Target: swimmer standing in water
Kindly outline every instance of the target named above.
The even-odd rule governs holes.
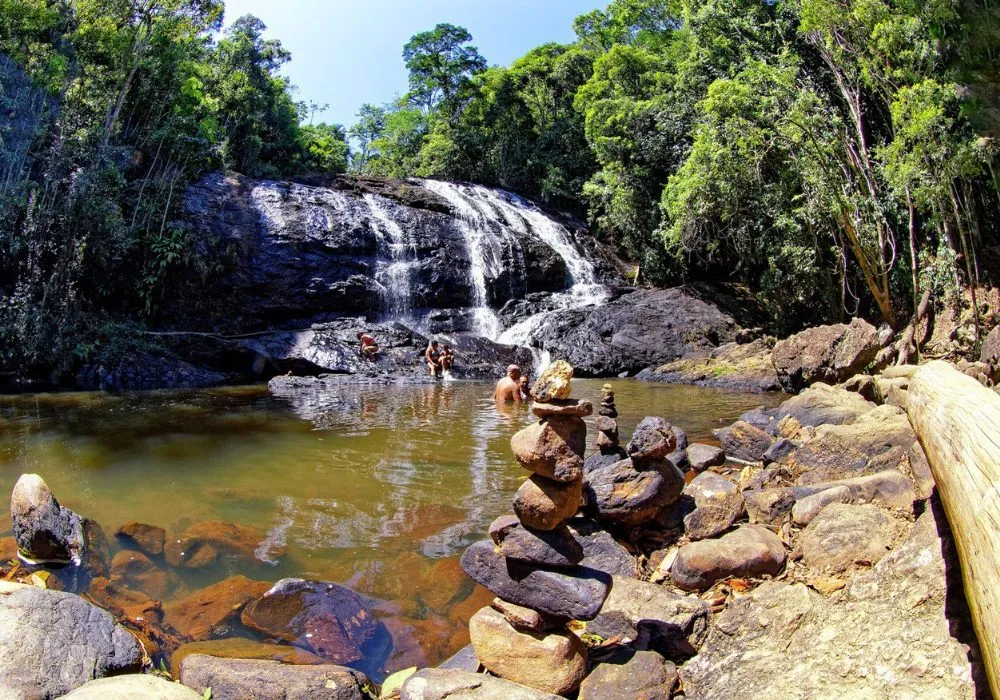
[[[520,367],[513,364],[508,367],[506,376],[500,379],[497,383],[493,396],[497,404],[510,403],[510,402],[519,403],[523,401],[521,393],[521,387],[520,382],[522,375]]]

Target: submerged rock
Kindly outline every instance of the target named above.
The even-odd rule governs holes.
[[[205,640],[229,636],[239,622],[241,612],[247,604],[265,594],[272,584],[261,581],[253,581],[243,576],[237,575],[199,590],[179,601],[167,605],[164,609],[165,621],[189,639],[196,640]]]
[[[181,682],[202,694],[211,689],[211,697],[220,700],[251,698],[256,700],[367,700],[370,681],[359,671],[331,664],[319,665],[287,665],[276,661],[220,658],[193,653],[181,662]]]
[[[43,479],[36,474],[24,474],[18,480],[12,492],[10,508],[12,529],[21,555],[33,562],[81,563],[85,554],[85,538],[82,519],[71,510],[60,505]]]
[[[748,577],[774,576],[784,568],[786,554],[782,541],[772,531],[757,525],[744,525],[717,540],[703,540],[681,547],[670,570],[671,579],[679,587],[685,590],[707,590],[716,582],[729,576]]]
[[[222,658],[266,660],[277,661],[284,664],[305,665],[329,664],[326,660],[296,646],[261,642],[242,637],[232,637],[223,639],[185,643],[176,649],[171,656],[171,674],[178,678],[180,674],[180,666],[184,658],[191,655],[198,654]]]
[[[59,697],[95,678],[142,671],[144,659],[143,649],[134,636],[116,622],[109,613],[75,595],[0,581],[0,696],[16,698],[52,698]]]
[[[155,598],[162,598],[173,586],[173,581],[170,574],[151,560],[143,553],[131,550],[120,550],[112,560],[110,575],[111,580],[132,589],[141,591]]]
[[[509,681],[483,674],[451,669],[422,669],[408,678],[401,688],[400,700],[439,700],[467,698],[478,700],[559,700],[559,696],[537,690]]]
[[[514,628],[500,612],[491,608],[484,608],[471,618],[469,626],[471,642],[482,665],[495,675],[541,691],[562,695],[576,690],[587,673],[587,649],[578,636],[565,630],[538,632],[520,631]]]
[[[160,527],[132,521],[121,526],[115,534],[123,546],[136,549],[148,555],[155,556],[163,554],[166,537],[165,529]]]
[[[675,664],[665,659],[658,653],[649,651],[629,651],[615,656],[597,665],[584,681],[580,688],[579,700],[666,700],[671,697],[678,678],[678,672]]]
[[[258,530],[249,526],[215,520],[198,523],[190,527],[180,536],[169,538],[165,545],[165,557],[170,566],[197,569],[214,564],[220,559],[234,559],[244,563],[257,561],[257,552],[264,541],[264,535]],[[280,556],[284,551],[284,546],[277,546],[270,552],[270,556]]]

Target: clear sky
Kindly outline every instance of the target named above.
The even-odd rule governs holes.
[[[578,15],[606,5],[608,0],[226,0],[226,26],[244,14],[255,14],[268,26],[267,37],[279,39],[292,54],[292,60],[284,72],[298,88],[296,99],[330,105],[330,109],[315,120],[352,125],[357,108],[365,102],[382,104],[407,91],[407,75],[401,54],[403,46],[413,34],[433,28],[438,22],[465,26],[473,36],[473,42],[490,65],[507,65],[534,47],[547,42],[568,42],[573,40],[572,21]]]

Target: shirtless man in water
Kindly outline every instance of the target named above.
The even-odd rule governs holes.
[[[522,401],[520,387],[521,369],[516,365],[509,365],[506,376],[500,379],[495,387],[494,398],[497,403],[515,402],[519,403]]]

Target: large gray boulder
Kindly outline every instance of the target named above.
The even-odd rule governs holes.
[[[128,674],[124,675],[93,680],[81,686],[63,697],[74,700],[204,700],[204,696],[184,685],[149,674]]]
[[[243,700],[250,697],[256,700],[366,700],[369,696],[365,690],[371,683],[362,672],[332,664],[316,665],[293,665],[267,660],[231,659],[195,654],[184,658],[181,664],[181,682],[202,694],[210,688],[212,700]]]
[[[794,393],[816,382],[835,384],[843,381],[862,370],[873,361],[880,348],[877,328],[862,319],[854,317],[849,324],[839,324],[810,328],[777,343],[771,353],[771,359],[783,388]]]
[[[580,689],[579,700],[665,700],[670,698],[678,676],[676,666],[656,652],[646,651],[637,651],[617,656],[597,665],[584,681]]]
[[[118,674],[140,672],[144,662],[144,652],[136,638],[117,623],[109,613],[73,594],[42,589],[8,582],[0,582],[0,698],[44,699],[59,697],[91,680]]]
[[[83,521],[75,512],[60,505],[44,480],[38,474],[23,474],[16,483],[12,492],[10,509],[12,529],[21,555],[33,562],[81,563],[86,549]]]
[[[423,669],[409,677],[404,683],[401,689],[400,700],[559,700],[559,696],[543,692],[509,681],[483,674],[456,670],[434,669]]]

